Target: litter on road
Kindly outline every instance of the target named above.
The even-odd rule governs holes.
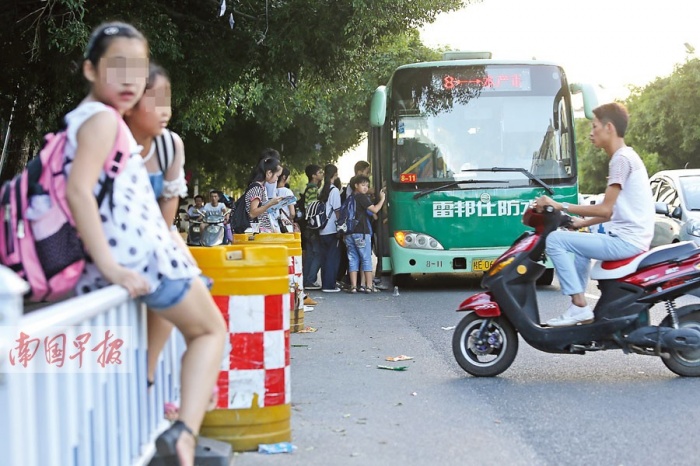
[[[401,361],[411,360],[414,358],[406,355],[400,355],[395,357],[390,357],[390,356],[385,358],[386,361],[390,361],[394,362]]]
[[[258,444],[258,452],[267,454],[286,453],[291,453],[297,448],[289,442],[281,442],[274,444]]]
[[[404,371],[408,369],[408,366],[397,366],[395,367],[382,365],[378,365],[377,368],[381,369],[397,371]]]

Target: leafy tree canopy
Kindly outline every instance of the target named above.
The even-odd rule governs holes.
[[[631,117],[626,141],[641,153],[657,154],[655,161],[657,165],[653,168],[649,166],[649,161],[645,160],[650,175],[661,169],[675,169],[684,168],[687,163],[689,168],[700,168],[700,92],[700,59],[688,59],[684,64],[677,66],[670,76],[658,78],[645,87],[633,88],[632,93],[626,102]]]
[[[0,121],[7,121],[16,98],[11,141],[15,153],[28,142],[37,142],[41,134],[56,127],[65,112],[76,106],[86,91],[80,72],[83,50],[91,30],[103,21],[120,20],[134,24],[148,36],[153,59],[169,71],[173,84],[174,118],[170,126],[186,140],[188,164],[208,186],[241,186],[264,146],[279,148],[286,163],[302,171],[305,163],[331,161],[358,142],[366,126],[368,101],[374,87],[386,81],[395,67],[402,63],[434,58],[436,52],[421,45],[415,28],[433,20],[438,13],[455,9],[466,3],[459,0],[280,0],[228,2],[226,12],[219,17],[220,0],[103,0],[91,3],[85,0],[14,0],[0,12],[0,41],[3,51],[3,72],[0,76]]]

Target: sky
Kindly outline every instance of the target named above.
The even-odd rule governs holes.
[[[559,63],[566,72],[570,82],[584,82],[598,87],[600,102],[627,97],[626,85],[644,86],[658,76],[667,76],[688,57],[684,43],[700,48],[697,0],[587,0],[583,1],[559,0],[483,0],[457,11],[439,15],[436,21],[421,30],[421,40],[429,47],[449,46],[456,50],[490,50],[497,59],[528,59],[534,57]]]
[[[457,11],[439,15],[435,22],[421,29],[421,38],[424,44],[433,48],[448,46],[454,50],[491,51],[495,59],[529,59],[534,58],[556,62],[564,68],[570,83],[580,82],[595,86],[599,104],[628,97],[628,86],[644,86],[660,76],[667,76],[689,57],[684,43],[696,46],[700,57],[700,24],[698,20],[699,3],[695,0],[482,0]],[[361,144],[357,149],[350,151],[340,159],[338,164],[341,180],[346,183],[353,174],[353,165],[358,160],[366,158],[366,144]]]

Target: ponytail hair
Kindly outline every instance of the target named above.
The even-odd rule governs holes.
[[[330,190],[333,185],[332,178],[339,172],[336,166],[332,164],[329,164],[324,167],[324,181],[323,186],[319,194],[318,198],[323,202],[327,202],[329,197]]]
[[[256,166],[253,171],[250,178],[249,183],[250,184],[254,182],[264,182],[266,179],[266,174],[268,170],[276,174],[281,164],[279,160],[273,157],[269,157],[267,158],[261,158]]]
[[[283,165],[281,175],[280,173],[278,180],[278,184],[280,179],[284,179],[285,183],[285,187],[286,186],[288,185],[288,181],[290,174],[290,169]]]

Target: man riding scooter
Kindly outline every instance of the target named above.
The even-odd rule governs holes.
[[[213,189],[209,194],[210,198],[210,202],[205,205],[202,209],[204,216],[203,222],[207,224],[202,234],[201,240],[202,246],[213,246],[223,244],[230,244],[232,239],[229,227],[229,216],[230,212],[224,203],[220,202],[219,193]]]
[[[595,146],[604,150],[610,158],[607,186],[603,203],[595,205],[571,205],[557,202],[547,196],[541,196],[534,202],[538,209],[550,206],[557,210],[580,216],[573,218],[572,230],[610,221],[607,234],[591,234],[574,231],[554,231],[547,237],[546,252],[554,265],[563,294],[571,296],[571,305],[561,316],[547,321],[547,326],[560,327],[593,322],[594,314],[584,298],[589,276],[591,259],[610,261],[630,258],[648,250],[654,233],[654,204],[645,166],[638,154],[623,141],[629,118],[626,108],[618,103],[608,103],[593,109],[594,117],[589,138]]]
[[[189,223],[186,243],[190,245],[199,246],[201,239],[201,223],[203,219],[203,214],[202,210],[204,206],[204,197],[198,194],[194,198],[195,204],[189,207],[187,213]]]
[[[188,216],[188,220],[193,221],[201,221],[202,214],[201,212],[204,206],[204,201],[202,196],[198,194],[194,198],[195,204],[189,207],[187,212]]]

